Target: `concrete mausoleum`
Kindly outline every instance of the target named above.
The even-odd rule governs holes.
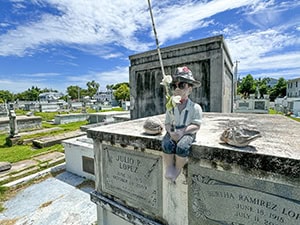
[[[222,35],[205,39],[163,48],[162,55],[167,75],[172,73],[179,66],[185,65],[191,68],[196,79],[202,81],[202,86],[194,90],[191,96],[192,100],[202,105],[205,112],[200,130],[197,135],[197,140],[192,146],[188,162],[175,183],[164,178],[165,166],[161,144],[165,131],[158,135],[147,135],[142,127],[148,116],[154,116],[164,123],[165,101],[164,91],[161,85],[162,76],[156,50],[136,55],[130,57],[131,114],[129,119],[127,114],[115,116],[108,114],[103,118],[103,114],[96,114],[90,117],[93,127],[87,126],[87,137],[78,137],[64,141],[67,170],[89,179],[95,180],[95,189],[91,194],[91,200],[97,205],[97,225],[230,225],[300,225],[300,142],[299,123],[281,115],[233,113],[233,87],[232,62]],[[233,125],[244,126],[261,131],[261,137],[241,149],[220,142],[220,136],[224,130]],[[22,130],[23,125],[40,126],[41,118],[30,116],[26,118],[17,118],[18,129]],[[5,130],[9,129],[8,119],[1,118],[0,127]],[[260,103],[253,109],[265,110],[265,106]],[[59,119],[74,119],[66,116]],[[93,124],[100,124],[96,128]]]
[[[132,120],[88,129],[87,136],[93,140],[95,191],[91,193],[91,199],[97,206],[98,225],[128,225],[132,224],[145,225],[238,225],[296,225],[300,224],[300,142],[299,123],[281,115],[231,113],[233,105],[233,94],[232,63],[222,36],[219,36],[169,47],[162,49],[162,55],[167,75],[173,72],[177,66],[186,65],[191,68],[196,79],[202,81],[202,87],[196,89],[190,97],[202,106],[205,112],[201,128],[197,135],[197,141],[192,145],[188,163],[180,174],[175,183],[164,178],[165,168],[161,143],[165,130],[159,135],[148,135],[144,133],[143,125],[147,118],[154,115],[164,123],[165,101],[163,89],[159,84],[162,78],[157,53],[153,51],[136,55],[130,57],[131,115]],[[234,125],[243,126],[260,131],[262,137],[255,140],[245,147],[240,148],[221,143],[220,137],[224,130]]]
[[[227,113],[233,111],[233,64],[228,49],[222,35],[208,38],[167,47],[161,49],[162,58],[166,74],[171,75],[178,66],[188,66],[192,71],[195,79],[202,82],[201,87],[194,89],[190,97],[193,101],[201,105],[205,112],[222,112]],[[159,84],[163,79],[157,52],[158,51],[155,50],[130,56],[130,73],[129,78],[130,82],[131,112],[131,119],[161,114],[165,112],[165,99],[163,86]]]
[[[164,134],[153,136],[145,135],[143,128],[145,118],[89,129],[87,135],[94,140],[95,173],[96,189],[91,195],[92,201],[97,204],[98,224],[103,225],[156,224],[185,225],[216,225],[233,224],[252,225],[271,224],[298,225],[300,221],[300,142],[299,123],[280,115],[220,113],[205,113],[202,126],[197,136],[197,142],[193,144],[187,165],[174,184],[164,178],[165,168],[162,156],[161,141]],[[254,127],[261,132],[262,137],[252,142],[247,147],[239,148],[230,146],[220,142],[220,137],[223,131],[232,124]],[[159,114],[158,118],[163,122],[165,116]]]

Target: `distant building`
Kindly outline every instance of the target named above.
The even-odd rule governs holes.
[[[287,97],[300,97],[300,78],[295,78],[297,79],[288,80],[287,83]]]
[[[39,94],[39,101],[43,102],[44,101],[48,102],[59,101],[57,100],[64,96],[63,93],[55,92],[46,92]]]
[[[97,102],[101,102],[102,103],[107,102],[111,103],[114,99],[113,92],[110,90],[106,90],[108,91],[101,91],[96,93],[93,97],[93,99],[97,100]]]

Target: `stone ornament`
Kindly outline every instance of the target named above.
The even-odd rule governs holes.
[[[151,117],[147,119],[146,120],[143,125],[144,130],[146,134],[154,135],[158,135],[162,133],[163,129],[163,125],[162,123],[158,118],[154,117]]]
[[[246,128],[238,126],[232,126],[234,127],[226,128],[221,135],[220,140],[232,146],[239,147],[246,147],[251,142],[262,136],[258,130]]]
[[[0,162],[0,172],[6,171],[11,169],[12,165],[10,162]]]

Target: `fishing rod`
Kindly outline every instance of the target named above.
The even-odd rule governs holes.
[[[152,24],[153,31],[154,33],[157,51],[161,69],[163,77],[162,83],[160,84],[164,85],[166,92],[167,101],[166,106],[167,110],[169,110],[170,110],[171,123],[172,130],[175,131],[175,118],[173,110],[172,110],[169,109],[174,108],[175,105],[173,95],[172,97],[172,92],[170,88],[170,83],[172,82],[172,78],[170,75],[166,76],[164,69],[161,53],[159,43],[157,34],[155,26],[154,18],[153,16],[151,4],[150,0],[148,0],[149,11],[150,13]]]
[[[155,38],[156,46],[158,54],[160,64],[163,76],[163,78],[166,76],[165,73],[162,59],[159,43],[156,30],[155,25],[154,19],[152,11],[151,3],[150,0],[148,0],[149,11],[150,13],[152,24],[152,26]]]

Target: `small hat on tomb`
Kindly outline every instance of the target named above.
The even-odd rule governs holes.
[[[174,83],[175,82],[185,82],[193,85],[193,87],[199,87],[201,86],[201,82],[194,79],[192,72],[188,67],[184,66],[182,67],[178,67],[172,77]]]

